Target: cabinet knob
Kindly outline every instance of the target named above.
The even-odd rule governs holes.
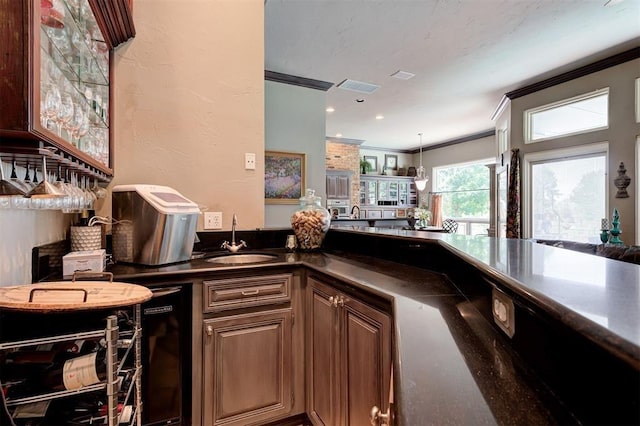
[[[390,426],[390,417],[389,410],[384,414],[377,406],[373,406],[370,413],[370,419],[371,425],[376,426]]]
[[[208,325],[206,328],[206,332],[208,336],[212,336],[213,334],[213,327],[212,325]]]

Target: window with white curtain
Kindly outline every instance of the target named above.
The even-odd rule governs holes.
[[[599,130],[608,128],[608,113],[609,89],[605,88],[596,91],[524,111],[525,143],[532,143],[564,136]]]
[[[607,171],[608,143],[600,143],[569,148],[532,153],[524,155],[524,205],[525,237],[544,239],[599,243],[599,235],[602,218],[607,218]]]

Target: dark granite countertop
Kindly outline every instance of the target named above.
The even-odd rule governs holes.
[[[535,371],[509,345],[508,341],[479,311],[477,306],[444,275],[421,268],[352,253],[287,253],[281,250],[265,250],[279,254],[275,261],[241,266],[253,270],[292,266],[304,266],[391,301],[395,324],[395,368],[398,416],[401,425],[444,424],[538,424],[581,423],[563,401],[543,384]],[[365,227],[335,229],[330,232],[349,233],[407,241],[413,246],[436,244],[488,275],[501,285],[572,329],[586,336],[589,341],[620,358],[637,372],[640,368],[640,266],[519,240],[511,240]],[[118,281],[161,277],[170,278],[237,270],[239,266],[218,266],[199,259],[186,263],[154,268],[120,265],[110,268]]]
[[[640,371],[640,266],[611,259],[540,244],[527,240],[484,237],[470,237],[454,234],[433,233],[395,229],[382,229],[363,227],[354,227],[350,229],[341,228],[338,232],[348,232],[386,237],[414,242],[435,242],[461,259],[483,271],[497,280],[502,285],[544,310],[574,330],[580,330],[588,339],[621,357]]]

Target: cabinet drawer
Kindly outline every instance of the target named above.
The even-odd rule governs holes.
[[[212,280],[204,281],[204,312],[216,312],[233,309],[290,302],[291,298],[291,290],[292,274],[281,274],[268,276]]]

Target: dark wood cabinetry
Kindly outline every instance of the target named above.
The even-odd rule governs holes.
[[[0,34],[0,55],[3,59],[0,89],[0,153],[24,165],[28,160],[32,164],[41,164],[43,156],[48,159],[49,167],[59,164],[80,174],[106,181],[113,175],[111,133],[112,99],[112,67],[110,51],[115,46],[113,37],[104,34],[108,22],[125,19],[133,29],[129,1],[106,2],[82,0],[78,1],[0,0],[0,14],[3,24]]]
[[[204,425],[245,425],[280,417],[287,416],[291,411],[293,401],[292,386],[292,308],[287,308],[207,320],[204,321],[204,397]]]
[[[389,315],[354,298],[311,276],[308,280],[307,322],[307,404],[309,417],[315,425],[338,426],[346,425],[351,426],[368,425],[371,410],[375,405],[384,411],[388,409],[389,383],[391,367],[391,320]]]
[[[201,381],[194,381],[194,397],[201,398],[201,422],[195,417],[194,422],[207,426],[220,425],[242,425],[266,423],[304,413],[304,326],[300,276],[293,273],[284,273],[241,277],[222,278],[203,281],[201,309],[202,317],[200,334],[201,346],[201,361],[195,358],[194,363],[202,362]]]

